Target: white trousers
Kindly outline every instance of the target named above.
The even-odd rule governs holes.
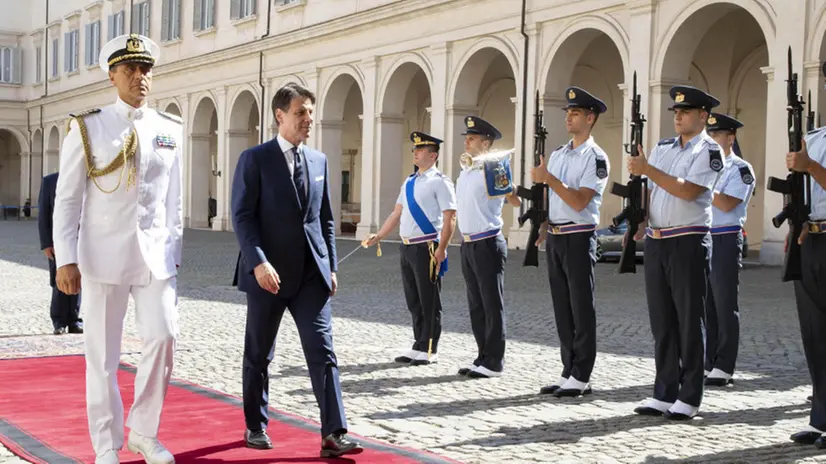
[[[136,304],[136,325],[143,342],[142,357],[137,367],[134,389],[134,402],[130,411],[127,426],[139,434],[150,437],[157,437],[162,408],[172,371],[175,343],[178,332],[177,298],[176,277],[160,280],[153,277],[147,286],[116,285],[104,284],[82,278],[84,329],[86,353],[86,398],[89,429],[94,451],[99,455],[111,449],[120,450],[124,443],[124,410],[117,379],[124,321],[130,293]]]

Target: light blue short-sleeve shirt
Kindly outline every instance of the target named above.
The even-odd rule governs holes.
[[[649,206],[649,225],[654,228],[666,228],[686,226],[703,226],[710,227],[712,222],[712,205],[713,191],[724,166],[721,148],[704,130],[681,147],[679,137],[661,140],[654,148],[648,160],[650,165],[671,176],[683,179],[706,189],[694,201],[686,201],[672,195],[652,180],[648,179],[651,200]]]
[[[578,189],[584,187],[596,191],[586,207],[581,211],[577,211],[566,203],[563,199],[552,190],[548,189],[549,203],[549,223],[554,224],[574,223],[599,225],[600,215],[599,211],[610,171],[610,165],[607,155],[595,142],[593,136],[574,150],[572,146],[573,140],[553,151],[547,162],[547,171],[553,175],[570,188]]]
[[[457,206],[455,190],[452,181],[434,166],[426,171],[417,173],[406,179],[402,186],[396,203],[402,205],[402,213],[400,219],[400,235],[406,238],[422,236],[426,234],[419,227],[411,214],[407,201],[406,188],[407,182],[414,182],[414,196],[417,203],[437,232],[441,232],[443,225],[443,211],[456,210]]]
[[[719,180],[714,189],[715,195],[721,193],[742,200],[739,204],[728,213],[712,205],[712,227],[717,227],[738,225],[743,227],[747,218],[748,205],[754,190],[755,178],[752,166],[745,160],[732,153],[725,158],[725,166]]]
[[[505,199],[501,197],[489,198],[487,192],[483,163],[477,160],[469,167],[464,167],[460,173],[456,183],[456,195],[458,203],[457,215],[459,228],[462,234],[475,234],[503,227],[502,210]]]
[[[808,133],[804,138],[807,145],[807,149],[810,159],[822,166],[826,167],[826,130],[819,128]],[[810,177],[811,201],[811,210],[809,218],[814,221],[822,221],[826,220],[826,190],[815,179]]]

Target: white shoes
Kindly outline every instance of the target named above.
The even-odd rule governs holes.
[[[139,434],[134,431],[130,431],[127,447],[131,451],[142,456],[148,464],[174,464],[175,461],[173,456],[155,437],[146,437]]]
[[[104,454],[96,456],[95,464],[120,464],[117,450],[108,450]]]

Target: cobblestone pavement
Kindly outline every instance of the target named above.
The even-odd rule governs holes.
[[[652,340],[645,306],[642,274],[618,276],[615,263],[597,265],[598,356],[592,380],[594,394],[585,398],[563,400],[537,395],[538,389],[558,377],[561,367],[543,255],[538,269],[521,267],[523,252],[510,250],[506,279],[508,337],[506,374],[500,379],[470,380],[456,376],[456,369],[475,357],[475,346],[469,325],[464,286],[458,264],[453,264],[442,289],[445,311],[439,363],[429,367],[396,366],[391,359],[409,347],[412,336],[398,271],[398,245],[385,242],[380,259],[372,249],[357,252],[340,266],[340,290],[334,301],[334,335],[348,417],[352,432],[404,446],[423,449],[464,462],[663,462],[678,460],[728,462],[815,462],[818,450],[789,443],[788,436],[807,423],[810,386],[803,355],[791,286],[780,282],[779,269],[748,265],[741,275],[742,335],[735,386],[707,391],[699,418],[687,424],[636,416],[632,412],[637,402],[651,394],[654,369]],[[244,296],[229,285],[238,248],[231,233],[186,230],[183,267],[179,276],[181,331],[174,376],[235,395],[241,395],[241,363],[245,317]],[[48,272],[45,259],[38,250],[35,221],[0,221],[0,357],[82,352],[82,337],[74,335],[50,336]],[[315,420],[319,416],[292,318],[285,315],[271,372],[271,406]],[[140,348],[130,308],[123,348],[123,361],[137,363]],[[340,257],[359,245],[344,238],[338,242]],[[7,450],[0,450],[0,460],[16,461]],[[460,249],[451,246],[449,254],[455,261]],[[241,437],[242,429],[227,431]]]

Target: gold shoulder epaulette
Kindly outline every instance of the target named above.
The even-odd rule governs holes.
[[[66,129],[67,135],[70,130],[71,121],[75,119],[84,117],[88,115],[97,113],[102,110],[98,108],[93,108],[76,114],[72,113],[69,114],[70,118],[66,124]]]
[[[180,117],[176,115],[169,113],[155,110],[159,113],[158,114],[177,123],[182,124],[183,124],[183,119]]]
[[[94,114],[99,112],[102,110],[98,108],[94,108],[79,113],[77,114],[70,113],[70,115],[69,116],[73,118],[78,117],[82,117],[90,114]]]

